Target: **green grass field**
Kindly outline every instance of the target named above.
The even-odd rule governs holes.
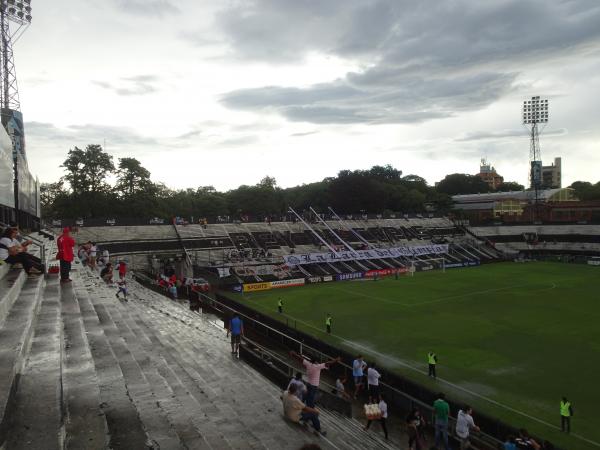
[[[233,295],[240,301],[281,320],[295,318],[298,327],[324,340],[366,355],[386,367],[434,389],[444,391],[453,399],[468,402],[476,408],[548,439],[566,450],[600,448],[600,434],[600,267],[554,263],[502,263],[465,269],[418,273],[414,277],[390,278],[377,281],[351,281],[309,285],[302,287]],[[567,437],[552,427],[559,424],[559,400],[564,394],[572,401],[575,413],[572,422],[573,435]],[[433,349],[439,357],[437,382],[426,377],[426,353]],[[333,315],[333,332],[330,337],[323,332],[327,312]],[[280,295],[284,302],[284,316],[277,314],[276,302]]]

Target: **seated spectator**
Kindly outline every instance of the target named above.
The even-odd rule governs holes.
[[[0,259],[9,264],[14,264],[18,263],[22,265],[27,274],[40,274],[44,272],[44,267],[40,260],[26,251],[28,245],[26,240],[22,245],[17,239],[18,229],[9,227],[5,230],[0,239]]]
[[[100,276],[104,281],[105,283],[109,284],[113,284],[113,267],[111,263],[109,263],[101,270],[100,275]]]
[[[288,391],[285,391],[282,397],[284,414],[286,418],[296,423],[305,422],[311,422],[316,435],[317,434],[327,435],[321,428],[319,417],[319,411],[314,408],[306,406],[296,395],[296,385],[291,385]]]
[[[287,387],[288,392],[290,390],[290,386],[295,385],[296,387],[295,391],[295,395],[302,401],[304,401],[306,394],[307,389],[305,384],[302,379],[302,372],[296,372],[295,377],[291,379]]]

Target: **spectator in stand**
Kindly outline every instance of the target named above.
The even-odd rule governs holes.
[[[423,443],[427,440],[425,436],[425,428],[427,424],[421,412],[418,408],[413,408],[409,415],[408,415],[406,419],[406,423],[412,423],[415,425],[417,432],[417,436],[421,443],[421,447],[425,446]]]
[[[177,286],[174,284],[169,284],[168,291],[170,295],[173,300],[177,300],[178,298]]]
[[[96,266],[97,248],[96,244],[93,242],[89,242],[88,259],[88,265],[94,270]]]
[[[101,279],[107,284],[112,285],[113,283],[113,268],[112,263],[109,263],[101,270],[100,275]]]
[[[387,441],[388,437],[388,432],[387,428],[386,423],[388,416],[388,412],[387,403],[386,403],[383,395],[379,395],[374,401],[378,402],[379,409],[381,413],[381,417],[378,419],[384,432],[385,438]],[[369,418],[365,427],[365,431],[367,431],[371,424],[372,420]]]
[[[25,239],[20,233],[18,225],[16,222],[12,222],[9,224],[9,228],[16,230],[17,234],[15,238],[19,243],[19,244],[24,251],[27,252],[28,246],[34,242],[30,239]],[[41,259],[33,255],[29,254],[30,260],[38,264],[42,265]]]
[[[327,369],[332,365],[341,361],[340,357],[337,358],[324,363],[316,364],[310,361],[309,360],[293,351],[291,351],[290,356],[296,359],[305,367],[307,374],[307,385],[306,404],[311,407],[315,407],[316,394],[319,388],[320,380],[320,373],[322,369]]]
[[[518,450],[516,445],[515,438],[513,435],[508,435],[505,439],[504,444],[503,442],[502,449],[505,450]]]
[[[242,320],[237,313],[235,313],[229,323],[229,326],[227,332],[227,338],[231,333],[231,342],[232,354],[235,354],[239,356],[239,349],[241,341],[241,338],[244,334],[244,328]]]
[[[374,361],[367,370],[367,377],[369,397],[369,402],[373,401],[379,397],[379,380],[381,376],[379,372],[377,371],[375,362]]]
[[[361,354],[360,353],[353,362],[352,368],[353,370],[354,385],[355,385],[354,399],[357,399],[358,394],[364,385],[364,371],[367,367],[367,364],[365,363]]]
[[[127,301],[127,291],[126,280],[122,279],[117,282],[118,288],[116,295],[117,298],[120,298],[120,294],[123,293],[124,295],[124,300]]]
[[[433,402],[435,429],[435,446],[439,447],[441,443],[443,439],[444,450],[449,450],[448,437],[448,428],[449,406],[445,399],[445,393],[439,393],[437,399]]]
[[[25,271],[29,275],[44,273],[44,267],[40,260],[27,252],[27,240],[22,244],[17,240],[18,229],[9,227],[4,230],[4,231],[0,240],[0,259],[9,264],[14,264],[18,263],[22,265]]]
[[[291,385],[296,385],[295,394],[299,399],[303,401],[305,400],[307,388],[302,378],[302,373],[298,371],[295,375],[295,377],[291,379],[287,387],[288,392]]]
[[[319,411],[313,407],[305,405],[296,395],[296,385],[291,385],[288,390],[282,396],[284,415],[291,421],[296,423],[307,422],[311,422],[315,432],[315,434],[325,436],[326,432],[321,429],[321,425],[319,419]]]
[[[200,295],[197,290],[197,286],[191,286],[190,292],[189,294],[190,306],[190,310],[192,311],[199,312],[201,304],[200,299]]]
[[[57,259],[59,259],[60,269],[60,283],[66,283],[71,282],[70,275],[71,267],[74,257],[74,253],[73,249],[75,245],[75,242],[70,233],[69,227],[65,227],[62,234],[56,240],[58,250]]]
[[[476,426],[472,417],[472,408],[469,406],[464,406],[459,412],[457,416],[456,429],[455,427],[456,434],[460,440],[460,450],[465,450],[473,447],[472,446],[470,440],[470,434],[472,430],[477,431],[481,429],[477,426]]]
[[[534,440],[534,439],[530,437],[526,429],[519,429],[519,436],[514,439],[518,449],[522,449],[529,450],[529,449],[536,450],[541,450],[541,445]]]
[[[78,252],[78,256],[83,266],[86,266],[88,257],[87,244],[84,244],[79,246]]]
[[[339,397],[345,399],[343,400],[351,401],[352,397],[346,392],[345,385],[347,381],[345,377],[338,377],[335,382],[335,394]]]
[[[117,267],[120,279],[123,280],[125,279],[127,272],[127,265],[125,261],[124,260],[120,260]]]
[[[105,248],[102,252],[101,257],[100,255],[98,263],[104,266],[109,262],[110,262],[110,254],[108,250],[106,249]]]

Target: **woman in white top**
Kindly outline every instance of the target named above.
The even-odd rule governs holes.
[[[384,432],[385,439],[388,439],[388,432],[386,424],[386,420],[388,416],[388,410],[387,405],[382,394],[379,394],[378,399],[379,403],[378,404],[381,415],[379,419],[378,419]],[[368,420],[364,431],[368,430],[371,424],[372,420]]]
[[[37,258],[27,253],[26,246],[22,245],[17,239],[18,229],[9,227],[5,230],[0,239],[0,259],[9,264],[20,263],[23,267],[27,274],[38,274],[44,272],[44,268]]]

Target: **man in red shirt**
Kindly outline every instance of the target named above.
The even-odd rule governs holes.
[[[58,253],[57,258],[60,262],[60,279],[61,283],[67,283],[72,281],[69,277],[71,268],[71,264],[74,258],[74,252],[73,250],[75,242],[70,233],[69,227],[65,227],[62,234],[58,237],[57,241]]]

